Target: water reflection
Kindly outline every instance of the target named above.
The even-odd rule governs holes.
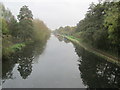
[[[32,70],[32,62],[34,58],[34,52],[33,54],[34,48],[31,46],[27,47],[22,51],[25,52],[22,56],[22,53],[19,54],[19,58],[18,63],[19,63],[18,67],[18,71],[19,71],[22,78],[25,79],[31,74]],[[30,50],[31,49],[33,50]]]
[[[78,61],[80,62],[79,67],[80,72],[81,76],[82,80],[83,78],[83,83],[89,87],[90,88],[120,88],[120,67],[117,66],[104,60],[104,59],[97,56],[87,51],[83,48],[75,44],[74,43],[76,53],[77,53],[80,58]]]
[[[14,68],[16,64],[18,64],[18,68],[17,70],[19,71],[20,75],[23,79],[25,79],[31,74],[32,70],[32,64],[34,63],[33,59],[34,60],[36,59],[33,57],[37,57],[44,51],[46,44],[47,40],[44,41],[33,43],[29,45],[22,50],[16,53],[10,57],[9,58],[8,60],[3,60],[2,67],[2,72],[3,70],[2,75],[3,83],[4,83],[6,79],[13,79],[13,72],[12,74],[13,68]]]
[[[38,58],[42,52],[43,54],[44,49],[46,45],[46,41],[42,42],[37,42],[26,47],[21,51],[12,56],[11,57],[9,60],[3,62],[3,78],[4,82],[6,79],[12,79],[14,78],[13,71],[15,75],[17,72],[12,69],[17,65],[17,69],[20,75],[23,79],[20,78],[16,74],[17,78],[18,79],[11,81],[8,80],[8,83],[4,86],[7,87],[11,87],[13,86],[18,82],[16,87],[22,87],[20,86],[27,87],[50,87],[51,84],[51,87],[63,87],[61,86],[68,87],[70,84],[70,87],[76,87],[74,86],[80,87],[81,85],[81,87],[85,85],[89,88],[120,88],[120,67],[117,66],[104,60],[101,58],[87,51],[83,48],[75,44],[74,45],[75,49],[75,53],[72,45],[72,47],[64,43],[61,43],[53,37],[48,43],[49,43],[45,52],[47,52],[46,53],[42,58],[41,62],[37,65],[34,64],[34,67],[33,64],[34,62],[35,64],[35,59],[38,55]],[[79,59],[78,61],[79,63],[77,68],[76,64],[76,58],[77,60],[79,55]],[[66,40],[68,44],[68,42],[67,39],[61,38],[57,38],[61,40],[61,41]],[[39,70],[39,73],[37,73],[38,71],[34,72],[33,68],[36,69],[36,68]],[[32,73],[32,70],[35,74],[34,75],[30,73]],[[80,70],[80,78],[79,76],[79,72]],[[29,78],[30,74],[32,78]],[[27,82],[27,85],[25,84],[26,85],[23,84]],[[22,83],[21,86],[18,84]],[[61,47],[63,45],[66,47]],[[58,59],[58,57],[62,57],[61,58]],[[33,82],[35,86],[31,86],[33,85]],[[67,51],[67,53],[65,52],[62,51]],[[22,80],[24,79],[28,79],[26,80]],[[67,59],[67,60],[64,59],[68,58]],[[83,81],[84,85],[82,83]],[[10,85],[10,86],[8,85],[9,83]],[[73,50],[70,49],[72,48]],[[77,52],[77,56],[76,54]]]

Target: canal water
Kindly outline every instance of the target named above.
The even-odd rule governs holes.
[[[53,35],[51,35],[51,36],[47,42],[40,43],[36,43],[25,48],[21,51],[16,54],[17,55],[12,55],[10,59],[3,62],[3,73],[2,78],[3,88],[113,88],[120,88],[120,67],[108,62],[102,58],[98,57],[81,47],[72,43],[65,39],[61,37],[57,37]]]

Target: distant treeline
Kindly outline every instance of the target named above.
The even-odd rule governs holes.
[[[24,6],[20,9],[19,14],[17,17],[17,20],[15,17],[8,8],[7,10],[1,2],[0,5],[0,6],[2,17],[0,17],[0,21],[3,23],[1,23],[2,29],[2,52],[3,58],[6,58],[10,56],[12,54],[10,53],[15,53],[17,51],[22,49],[24,47],[28,45],[26,44],[37,42],[35,41],[40,42],[42,42],[44,38],[45,41],[46,40],[48,39],[50,35],[50,31],[48,27],[44,24],[44,22],[38,19],[33,19],[33,15],[31,10],[29,10],[28,6]]]
[[[68,26],[64,27],[60,27],[60,28],[55,30],[54,33],[57,33],[67,35],[71,35],[77,38],[81,41],[88,44],[88,45],[101,50],[108,52],[113,55],[118,56],[120,56],[120,24],[120,0],[119,2],[115,2],[111,1],[112,2],[100,2],[97,4],[91,3],[86,14],[84,19],[79,22],[75,27],[70,27]]]

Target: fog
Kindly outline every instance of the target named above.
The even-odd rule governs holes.
[[[65,26],[69,25],[70,26],[74,26],[81,20],[85,17],[85,13],[86,13],[89,7],[89,6],[92,2],[96,3],[99,1],[97,0],[16,0],[18,1],[12,0],[1,0],[1,1],[5,6],[5,7],[10,9],[10,10],[16,17],[17,19],[17,16],[19,13],[20,8],[24,5],[27,5],[32,12],[34,17],[34,18],[38,18],[40,19],[52,30],[59,28],[61,26]]]

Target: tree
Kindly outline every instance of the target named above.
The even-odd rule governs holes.
[[[19,26],[18,37],[22,39],[23,41],[30,40],[32,39],[33,31],[33,25],[32,21],[33,17],[31,10],[29,10],[27,6],[23,6],[20,10],[18,17],[19,21]]]
[[[2,19],[2,34],[5,35],[9,33],[8,26],[5,20],[6,19]]]
[[[44,22],[38,19],[34,19],[33,22],[34,29],[33,33],[33,37],[35,41],[43,41],[49,37],[50,31],[46,25],[45,26]]]
[[[89,8],[88,12],[86,14],[85,18],[78,23],[77,26],[76,31],[83,40],[83,41],[87,42],[87,43],[95,46],[98,47],[97,44],[98,46],[98,42],[102,43],[100,44],[105,44],[100,42],[101,41],[100,36],[99,36],[95,34],[100,34],[97,32],[101,32],[99,33],[102,34],[107,33],[103,31],[105,30],[103,23],[104,21],[104,9],[105,9],[103,5],[99,3],[100,4],[94,5],[96,4],[92,3]]]
[[[31,10],[29,10],[28,6],[24,5],[26,6],[23,6],[20,10],[18,17],[18,19],[19,21],[23,19],[33,19],[33,16]]]
[[[13,37],[17,37],[18,33],[18,23],[14,16],[13,16],[10,21],[9,24],[9,29],[10,33]]]
[[[112,1],[111,6],[110,8],[109,6],[109,8],[106,12],[104,23],[105,27],[109,28],[108,29],[108,32],[109,36],[108,37],[112,42],[112,43],[116,45],[120,44],[120,34],[119,36],[120,32],[120,29],[119,31],[120,27],[120,0],[119,2],[115,2],[113,3]]]

